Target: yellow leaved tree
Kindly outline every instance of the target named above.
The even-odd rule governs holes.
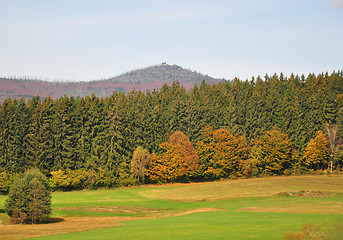
[[[315,170],[324,169],[328,167],[329,159],[329,154],[328,141],[323,131],[319,130],[315,138],[310,140],[310,141],[304,151],[303,156],[303,163],[310,169]]]

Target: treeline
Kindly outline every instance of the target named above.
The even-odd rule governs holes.
[[[170,86],[165,85],[159,90],[149,92],[132,91],[126,94],[117,91],[107,98],[100,98],[95,95],[77,98],[64,96],[56,100],[36,97],[28,101],[23,98],[19,100],[6,99],[0,107],[0,191],[6,192],[10,183],[16,175],[32,167],[38,168],[49,177],[55,188],[65,190],[83,188],[112,187],[137,183],[137,174],[133,174],[131,163],[134,152],[139,145],[151,155],[150,160],[143,167],[145,182],[198,181],[231,177],[289,174],[295,171],[304,171],[326,169],[333,160],[333,169],[341,168],[343,159],[338,150],[331,150],[327,129],[343,129],[343,76],[341,71],[317,75],[311,74],[306,77],[292,75],[287,78],[282,75],[259,77],[244,81],[238,79],[211,85],[204,82],[199,86],[195,85],[191,90],[187,91],[176,81]],[[175,133],[183,135],[189,140],[181,144],[173,140]],[[188,145],[186,153],[174,153]],[[184,168],[180,166],[188,166],[190,162],[196,164]],[[181,170],[185,172],[172,176]],[[181,162],[175,161],[181,157]]]

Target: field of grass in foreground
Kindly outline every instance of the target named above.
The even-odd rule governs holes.
[[[301,176],[297,177],[278,177],[190,184],[177,184],[108,190],[64,192],[53,193],[53,213],[56,223],[36,225],[8,225],[8,219],[3,210],[3,203],[6,197],[0,196],[0,221],[3,220],[0,230],[1,239],[19,239],[33,237],[41,239],[282,239],[285,232],[300,231],[304,223],[313,223],[319,226],[325,231],[330,231],[336,223],[343,222],[343,176]],[[279,192],[297,192],[302,190],[326,192],[330,194],[321,197],[279,196]]]

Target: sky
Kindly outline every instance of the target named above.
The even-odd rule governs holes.
[[[305,74],[337,71],[343,69],[343,0],[156,0],[0,0],[0,76],[5,77],[15,76],[37,78],[46,80],[87,81],[113,77],[129,71],[167,62],[217,78],[224,78],[230,80],[236,77],[242,80],[249,79],[253,76],[279,74]]]

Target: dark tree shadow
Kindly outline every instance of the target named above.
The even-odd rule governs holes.
[[[65,221],[65,219],[61,217],[57,217],[53,218],[50,218],[46,221],[40,224],[46,224],[57,223]]]

